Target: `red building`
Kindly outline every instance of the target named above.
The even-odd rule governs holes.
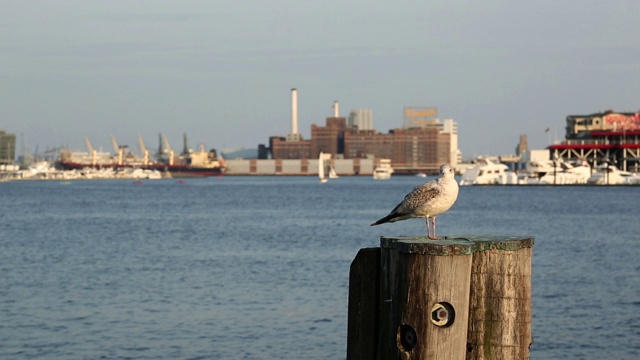
[[[565,139],[562,143],[552,145],[548,147],[551,151],[552,157],[568,160],[586,159],[592,166],[602,163],[607,162],[625,171],[638,171],[640,159],[640,113],[617,113],[612,111],[588,115],[569,115],[566,119],[566,132]]]
[[[451,162],[450,153],[450,135],[442,132],[436,128],[415,128],[411,129],[395,129],[386,134],[378,134],[375,130],[346,132],[344,158],[364,158],[370,156],[377,158],[386,158],[390,159],[395,172],[400,173],[431,172],[437,171],[440,165]]]
[[[317,158],[321,152],[330,154],[335,158],[344,152],[344,135],[347,129],[346,122],[346,118],[342,117],[331,117],[326,119],[326,126],[311,125],[311,158]]]
[[[346,117],[331,117],[326,119],[326,126],[320,126],[313,124],[311,128],[311,140],[289,141],[281,137],[273,137],[269,140],[273,159],[313,159],[318,157],[320,152],[331,154],[333,158],[360,159],[371,157],[389,159],[396,173],[436,172],[443,163],[451,163],[451,134],[445,133],[437,126],[405,129],[395,129],[386,134],[382,134],[374,130],[360,130],[346,127]]]
[[[311,140],[288,141],[284,138],[280,137],[270,137],[270,144],[272,159],[310,159]]]

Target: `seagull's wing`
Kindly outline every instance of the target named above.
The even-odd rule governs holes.
[[[406,195],[402,202],[397,205],[388,215],[371,224],[373,226],[389,222],[393,222],[410,218],[415,217],[415,211],[425,204],[431,202],[439,194],[441,190],[436,180],[433,180],[426,183],[419,185]]]
[[[398,206],[397,210],[403,213],[411,213],[420,207],[431,202],[440,194],[442,190],[437,181],[438,180],[432,180],[416,187],[413,191],[406,195],[403,201]]]

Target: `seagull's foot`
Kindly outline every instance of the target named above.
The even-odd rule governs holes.
[[[428,238],[432,240],[443,240],[443,237],[441,237],[429,235]]]

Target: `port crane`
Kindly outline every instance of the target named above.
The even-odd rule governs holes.
[[[143,157],[143,165],[145,166],[149,164],[149,152],[145,145],[144,141],[140,134],[138,134],[138,139],[139,147]]]
[[[160,144],[158,152],[158,158],[163,160],[167,158],[168,156],[168,162],[167,160],[168,165],[173,165],[174,163],[174,152],[171,148],[170,144],[167,138],[164,134],[160,133],[160,140],[159,138]]]
[[[87,136],[84,137],[85,141],[85,144],[89,153],[89,154],[91,157],[91,162],[94,167],[97,163],[97,153],[93,146],[92,146],[91,142]]]
[[[183,136],[183,151],[181,155],[185,156],[192,152],[188,145],[188,138],[186,133],[184,133]]]
[[[114,148],[114,150],[117,156],[117,163],[118,165],[122,165],[123,164],[124,150],[123,148],[119,146],[114,136],[112,134],[111,138],[112,144]]]

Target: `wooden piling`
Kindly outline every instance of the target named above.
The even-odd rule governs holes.
[[[531,263],[533,238],[511,237],[487,237],[472,236],[467,237],[476,244],[474,251],[471,279],[470,312],[467,359],[479,360],[484,359],[529,359],[529,348],[532,342],[531,323]]]
[[[366,248],[359,251],[351,265],[349,280],[349,295],[348,332],[347,359],[376,359],[379,315],[379,292],[380,283],[379,279],[380,263],[380,248]]]
[[[529,346],[531,342],[531,285],[530,278],[532,237],[510,236],[452,236],[445,240],[435,241],[420,237],[381,237],[380,248],[361,250],[352,264],[350,276],[347,359],[525,359],[529,357]]]

